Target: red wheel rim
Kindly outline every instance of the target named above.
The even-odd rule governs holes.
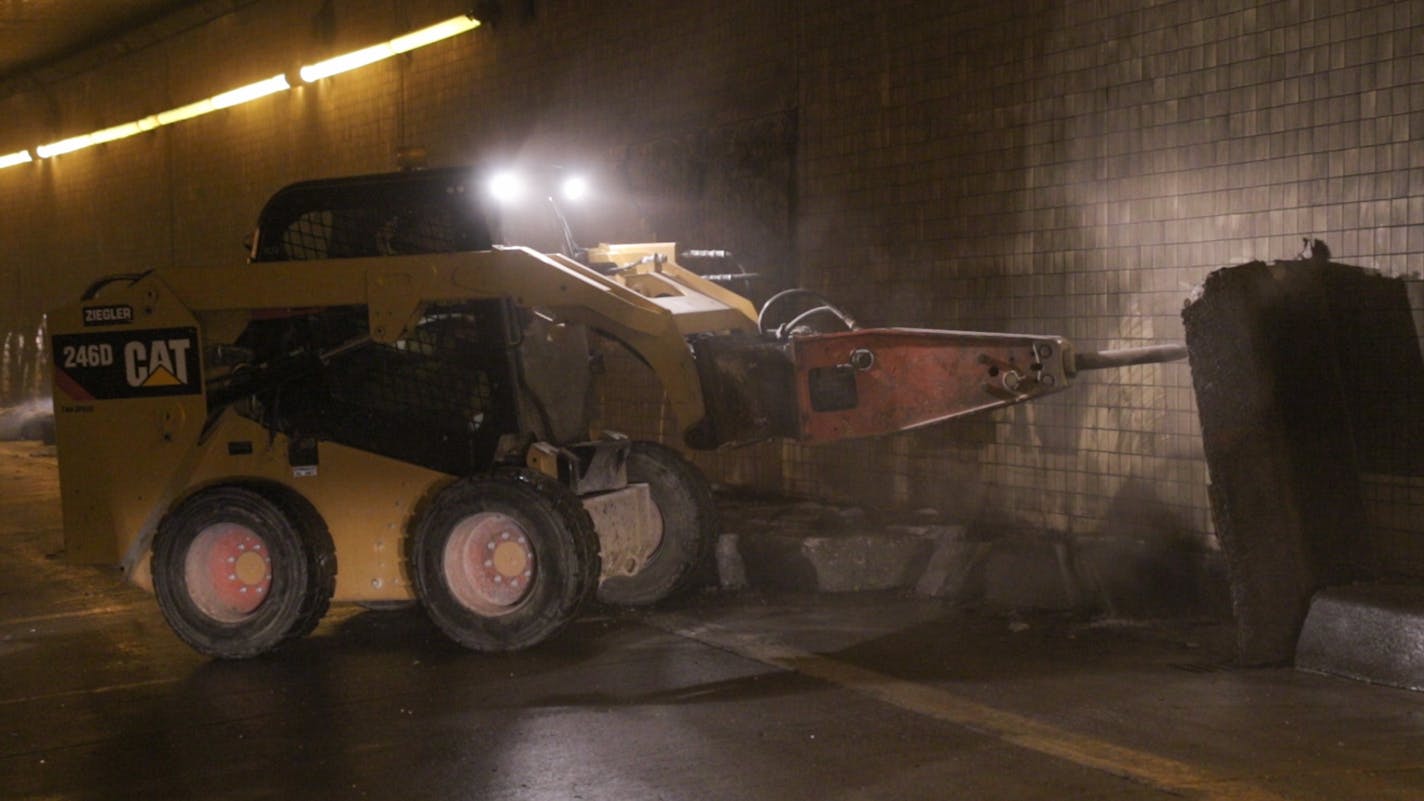
[[[465,607],[481,615],[493,617],[513,611],[526,599],[537,576],[535,556],[528,533],[518,520],[502,513],[484,512],[467,517],[456,524],[445,546],[443,557],[443,573],[451,593]]]
[[[250,528],[234,523],[219,523],[203,529],[195,538],[185,557],[185,580],[189,596],[202,613],[218,621],[229,623],[240,622],[254,613],[270,593],[272,581],[271,559],[268,545],[264,539]]]

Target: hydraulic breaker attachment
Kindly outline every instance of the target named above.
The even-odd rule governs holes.
[[[1098,352],[1078,352],[1062,337],[954,331],[888,328],[805,335],[769,340],[734,335],[704,337],[693,341],[708,414],[706,423],[688,443],[700,449],[779,436],[809,443],[874,436],[917,428],[961,416],[1031,400],[1066,389],[1081,371],[1178,360],[1186,355],[1182,345],[1167,345]]]

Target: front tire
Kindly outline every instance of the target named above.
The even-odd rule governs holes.
[[[418,522],[411,538],[411,567],[417,595],[434,623],[451,639],[472,650],[488,652],[514,651],[539,644],[566,626],[594,590],[600,570],[597,538],[591,519],[571,491],[560,484],[530,470],[513,470],[464,479],[439,492]]]
[[[164,518],[154,539],[152,563],[155,592],[160,609],[172,630],[189,645],[204,655],[227,659],[249,658],[275,648],[286,640],[308,634],[328,608],[335,584],[335,552],[324,526],[255,490],[237,486],[221,486],[199,492],[181,503]]]
[[[639,441],[631,444],[627,465],[629,483],[647,483],[663,523],[662,539],[639,573],[629,576],[610,577],[599,586],[598,599],[605,603],[626,606],[648,606],[685,591],[695,583],[712,558],[718,531],[716,508],[710,488],[698,469],[674,450],[655,443]]]

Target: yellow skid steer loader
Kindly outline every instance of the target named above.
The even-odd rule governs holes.
[[[171,628],[197,651],[221,658],[252,657],[310,632],[333,601],[372,604],[417,601],[454,641],[483,652],[524,648],[554,635],[590,597],[625,605],[652,604],[685,587],[710,556],[717,532],[711,492],[697,470],[674,449],[597,430],[591,410],[591,331],[620,342],[655,372],[682,428],[682,445],[699,450],[775,437],[821,442],[900,431],[1065,390],[1079,370],[1182,357],[1175,345],[1086,355],[1059,337],[861,327],[837,307],[799,289],[776,295],[760,310],[738,293],[683,268],[671,243],[606,245],[554,255],[495,244],[488,205],[470,170],[445,169],[300,183],[278,191],[261,212],[248,263],[219,268],[165,269],[99,279],[74,303],[51,313],[56,426],[68,560],[121,565],[130,581],[152,590]]]

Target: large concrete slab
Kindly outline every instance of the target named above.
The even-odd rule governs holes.
[[[1408,689],[1424,691],[1424,586],[1403,584],[1357,584],[1323,589],[1314,595],[1297,647],[1296,667],[1303,670],[1335,675]]]
[[[1291,661],[1312,596],[1319,588],[1377,577],[1386,569],[1424,577],[1417,546],[1387,550],[1385,540],[1372,536],[1361,471],[1414,476],[1423,472],[1424,419],[1417,412],[1424,395],[1424,375],[1405,282],[1362,268],[1309,257],[1298,261],[1254,262],[1212,272],[1182,312],[1208,467],[1213,519],[1229,564],[1241,659],[1248,664],[1283,664]]]

